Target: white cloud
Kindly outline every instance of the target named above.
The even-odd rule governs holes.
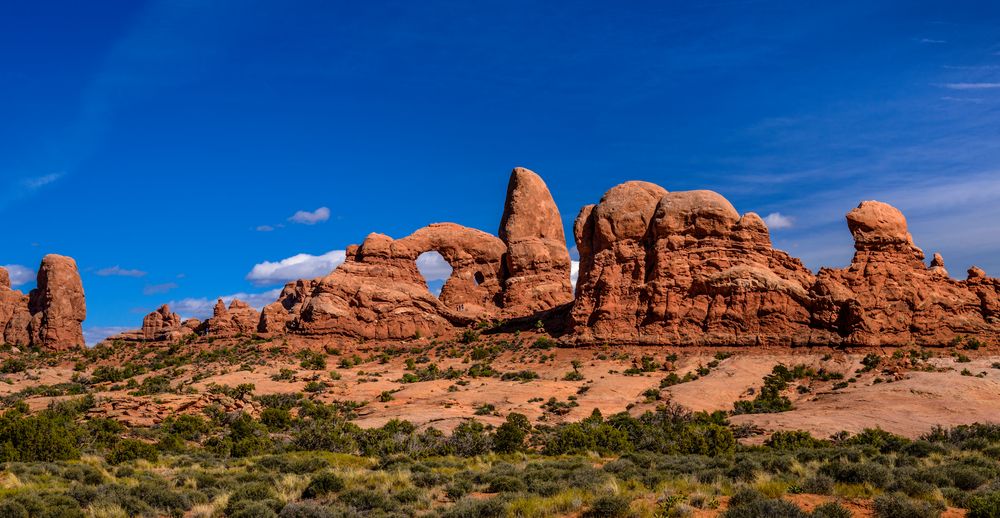
[[[100,276],[112,276],[135,277],[140,277],[145,276],[147,272],[136,269],[124,269],[117,265],[116,266],[104,268],[99,270],[95,273]]]
[[[179,287],[177,283],[169,282],[168,283],[149,285],[145,286],[143,290],[143,294],[148,296],[150,295],[167,293],[168,292]]]
[[[55,182],[63,176],[63,173],[53,173],[37,177],[29,178],[22,181],[23,186],[30,190],[34,190]]]
[[[8,271],[12,287],[13,286],[18,286],[35,280],[36,276],[35,271],[22,265],[11,264],[2,266]]]
[[[927,38],[923,38],[919,40],[921,43],[934,44],[943,44],[948,42],[945,40],[933,39]]]
[[[270,225],[261,225],[257,227],[256,226],[256,231],[261,232],[270,232],[274,230],[274,227]]]
[[[949,83],[942,85],[946,88],[954,90],[971,90],[994,89],[1000,88],[1000,82],[977,82],[975,83]]]
[[[579,273],[579,268],[580,262],[576,260],[571,260],[571,282],[574,289],[575,290],[578,281]]]
[[[450,264],[437,251],[430,251],[422,253],[417,259],[416,264],[418,269],[426,281],[447,280],[451,275],[453,270]]]
[[[984,102],[983,98],[962,97],[946,96],[942,96],[941,100],[957,102],[964,102],[971,103],[980,104]]]
[[[763,218],[765,222],[771,230],[784,229],[793,227],[795,221],[793,217],[783,215],[779,212],[772,212]]]
[[[282,284],[299,279],[310,279],[324,276],[328,274],[344,261],[346,255],[344,250],[334,250],[318,256],[303,253],[275,262],[266,261],[255,265],[250,272],[246,275],[246,279],[257,286],[264,286],[278,284]]]
[[[297,211],[289,220],[296,223],[311,225],[326,221],[330,218],[330,209],[326,207],[321,207],[312,212],[306,211]]]
[[[214,307],[218,298],[222,298],[226,306],[235,298],[240,300],[259,310],[266,305],[275,301],[281,292],[281,287],[259,293],[248,293],[242,292],[214,298],[186,298],[167,302],[171,309],[181,315],[183,319],[192,318],[204,319],[212,316]]]
[[[133,329],[128,327],[116,326],[92,326],[83,328],[84,339],[87,346],[94,346],[110,336],[112,336]]]

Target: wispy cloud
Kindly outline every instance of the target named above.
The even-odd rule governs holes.
[[[25,266],[15,264],[3,265],[3,266],[8,272],[12,286],[19,286],[35,280],[36,275],[35,271]]]
[[[280,294],[282,288],[278,288],[258,293],[249,293],[241,292],[214,298],[185,298],[168,302],[170,307],[184,318],[195,318],[204,319],[212,316],[215,302],[219,297],[228,305],[234,298],[242,301],[259,310],[264,306],[275,301]]]
[[[580,262],[577,260],[571,260],[571,283],[575,291],[578,280],[579,274],[579,268]]]
[[[957,83],[947,83],[943,85],[946,88],[954,90],[973,90],[996,89],[1000,88],[1000,82],[959,82]]]
[[[779,212],[772,212],[763,218],[765,222],[771,230],[781,229],[785,229],[793,227],[795,222],[795,218],[784,215]]]
[[[329,220],[330,216],[330,209],[327,207],[321,207],[313,211],[298,211],[288,219],[295,223],[308,225],[312,225]]]
[[[159,284],[148,285],[143,288],[143,294],[148,296],[151,295],[167,293],[168,292],[179,287],[178,284],[171,282]]]
[[[922,38],[918,40],[920,43],[929,44],[943,44],[947,43],[947,40],[934,39],[930,38]]]
[[[148,274],[147,272],[136,269],[124,269],[117,265],[105,268],[96,271],[95,273],[99,276],[110,276],[133,277],[142,277]]]
[[[299,279],[310,279],[325,276],[345,260],[345,250],[334,250],[318,256],[302,253],[274,262],[266,261],[255,265],[245,278],[256,286],[265,286],[277,284],[282,284]]]
[[[59,172],[57,173],[52,173],[41,176],[29,178],[22,180],[22,186],[29,190],[35,190],[55,182],[63,176],[63,173]]]
[[[958,97],[950,96],[942,96],[941,100],[953,102],[971,103],[976,104],[980,104],[984,102],[983,98]]]
[[[276,229],[274,227],[270,225],[259,225],[261,226],[257,226],[255,230],[259,232],[270,232]]]

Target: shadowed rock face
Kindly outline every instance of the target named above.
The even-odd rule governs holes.
[[[0,332],[5,343],[16,345],[36,345],[55,350],[85,346],[81,325],[86,316],[86,306],[84,292],[75,261],[71,258],[52,254],[44,257],[38,270],[36,288],[26,296],[19,291],[11,290],[8,271],[0,267]]]

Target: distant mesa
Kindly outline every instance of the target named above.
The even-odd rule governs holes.
[[[325,277],[288,282],[275,302],[258,311],[241,301],[219,302],[208,321],[183,321],[165,305],[144,318],[142,329],[115,337],[131,341],[166,342],[190,335],[225,338],[257,334],[263,336],[342,337],[388,340],[451,334],[480,321],[495,320],[518,326],[542,321],[565,342],[583,344],[605,342],[672,345],[783,346],[814,345],[876,346],[945,345],[960,335],[995,344],[1000,333],[1000,282],[972,266],[965,281],[950,278],[939,253],[926,265],[923,251],[915,245],[902,212],[887,204],[866,200],[846,215],[856,252],[848,268],[811,271],[798,259],[773,248],[766,222],[754,212],[740,213],[720,194],[706,190],[671,192],[650,182],[632,181],[610,188],[598,202],[580,209],[572,231],[581,258],[575,294],[570,281],[571,266],[560,213],[543,179],[529,169],[517,168],[512,171],[497,236],[454,223],[433,223],[399,239],[372,232],[361,244],[347,247],[346,260]],[[10,290],[5,272],[0,271],[0,319],[8,343],[39,343],[55,348],[82,343],[83,294],[74,265],[46,257],[38,278],[45,295],[27,297]],[[431,250],[439,253],[453,268],[438,297],[432,294],[416,266],[417,257]]]

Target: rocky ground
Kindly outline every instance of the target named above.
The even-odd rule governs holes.
[[[42,409],[54,401],[91,392],[99,403],[91,414],[112,417],[134,426],[150,426],[175,413],[198,413],[213,405],[228,411],[260,412],[257,398],[268,395],[302,393],[315,400],[350,402],[357,407],[356,423],[363,427],[379,426],[394,418],[448,431],[467,418],[499,425],[510,412],[523,413],[536,423],[578,422],[596,408],[606,415],[626,410],[635,415],[670,401],[693,410],[732,412],[734,401],[755,399],[775,365],[807,368],[815,374],[789,382],[781,391],[793,404],[789,411],[732,415],[729,421],[746,432],[743,442],[759,442],[774,430],[808,430],[818,437],[876,427],[914,438],[937,426],[993,421],[1000,407],[1000,352],[984,349],[880,349],[874,350],[681,348],[638,346],[559,347],[544,334],[524,334],[466,338],[466,343],[422,339],[393,343],[238,341],[142,348],[132,344],[106,345],[88,352],[38,353],[6,351],[0,393],[3,402],[24,399],[32,409]]]

